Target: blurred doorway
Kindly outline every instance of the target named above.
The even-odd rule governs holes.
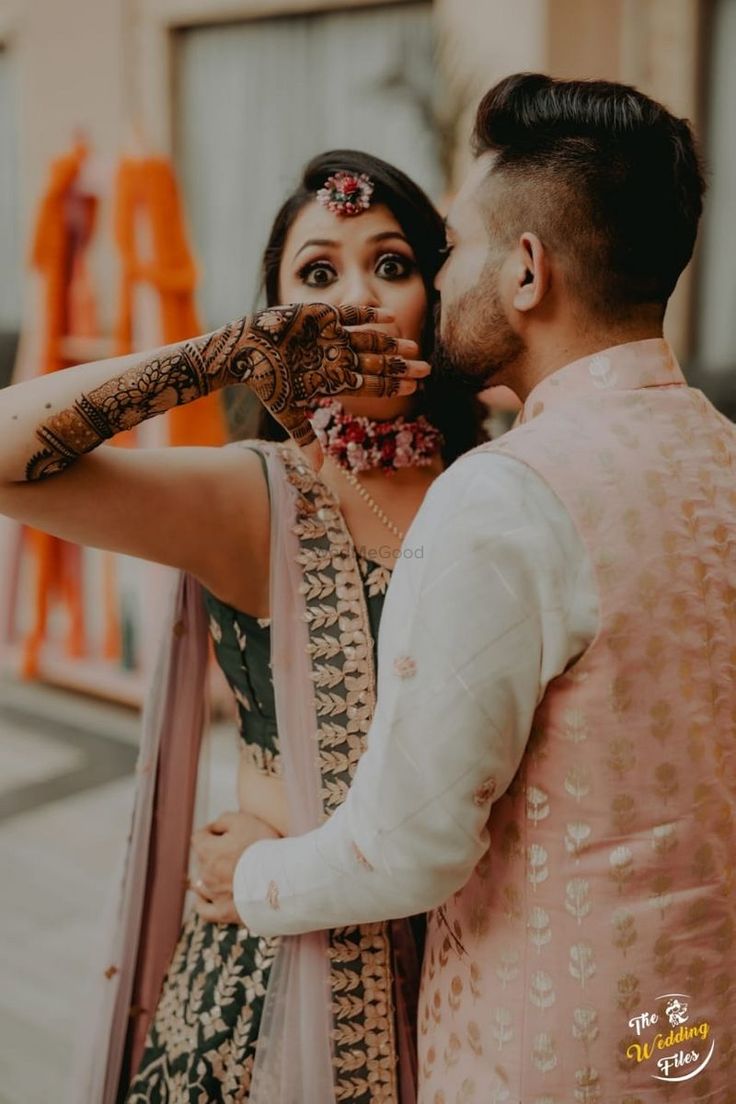
[[[199,302],[209,328],[253,310],[259,289],[259,260],[272,219],[308,159],[319,152],[338,147],[359,148],[387,159],[409,173],[436,201],[445,189],[433,117],[440,90],[434,58],[432,3],[411,3],[319,14],[288,16],[182,30],[175,33],[175,151],[197,254],[203,273]]]

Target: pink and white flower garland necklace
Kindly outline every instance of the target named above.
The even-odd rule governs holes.
[[[355,472],[377,469],[389,472],[412,466],[428,466],[445,441],[441,432],[422,415],[413,421],[406,421],[403,415],[391,420],[381,421],[347,413],[340,402],[333,398],[328,397],[318,400],[316,408],[309,418],[323,451],[337,462],[340,467]]]
[[[403,416],[387,421],[379,421],[346,413],[339,401],[328,397],[318,401],[316,410],[310,415],[310,421],[324,453],[333,458],[344,475],[381,521],[402,542],[405,534],[394,524],[357,479],[356,472],[377,469],[389,473],[409,466],[428,466],[444,441],[443,435],[422,416],[411,422],[406,422]]]

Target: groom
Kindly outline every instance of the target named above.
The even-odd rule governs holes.
[[[474,165],[448,215],[450,256],[437,280],[442,298],[441,345],[448,368],[477,388],[506,383],[524,402],[519,427],[461,458],[434,483],[405,541],[424,545],[424,560],[399,559],[386,600],[379,638],[378,706],[351,792],[329,822],[305,836],[249,845],[234,869],[234,901],[242,921],[255,933],[286,934],[430,911],[419,1018],[421,1104],[643,1104],[650,1101],[733,1101],[736,935],[736,432],[685,379],[661,331],[665,307],[694,246],[705,186],[689,126],[634,89],[606,82],[565,82],[526,73],[505,79],[484,97],[477,114]],[[231,918],[229,878],[246,841],[234,826],[201,852],[214,917]]]

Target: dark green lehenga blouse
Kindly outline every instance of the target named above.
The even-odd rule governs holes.
[[[280,938],[252,936],[243,926],[210,924],[193,912],[185,923],[166,978],[139,1068],[128,1089],[127,1104],[220,1104],[246,1101],[267,984]],[[257,619],[227,605],[205,591],[216,658],[236,699],[240,734],[255,765],[268,775],[279,775],[279,752],[273,684],[270,667],[270,619]],[[390,576],[388,568],[357,555],[375,649],[383,603]],[[414,924],[417,935],[422,925]]]

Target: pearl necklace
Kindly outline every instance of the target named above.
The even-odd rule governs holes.
[[[337,464],[338,469],[343,473],[345,477],[366,502],[379,519],[399,540],[403,541],[405,535],[388,517],[385,513],[359,481],[353,472]]]
[[[309,414],[310,421],[325,455],[329,457],[386,528],[402,541],[406,535],[388,517],[356,476],[359,471],[378,468],[388,474],[403,467],[419,467],[429,465],[444,443],[444,439],[440,431],[421,415],[413,421],[408,421],[402,416],[386,421],[379,421],[347,413],[335,397],[322,397]]]

